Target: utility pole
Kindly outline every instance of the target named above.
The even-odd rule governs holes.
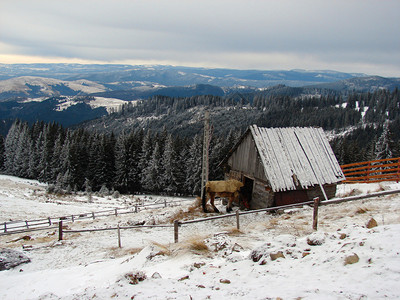
[[[208,180],[209,170],[209,147],[210,121],[210,115],[209,111],[205,111],[204,135],[203,146],[202,167],[202,171],[201,190],[201,198],[203,198],[204,194],[204,189],[205,185]]]

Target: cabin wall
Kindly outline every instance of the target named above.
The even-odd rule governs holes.
[[[322,200],[325,200],[325,198],[321,190],[319,185],[317,185],[308,189],[307,190],[307,194],[310,201],[316,197],[319,197],[321,201]],[[324,185],[323,185],[325,192],[328,198],[329,199],[330,199],[335,197],[336,193],[337,184],[326,184]]]
[[[262,162],[258,154],[255,143],[250,133],[246,135],[246,136],[236,150],[232,153],[227,162],[229,166],[231,171],[237,171],[248,176],[266,181],[264,169]]]
[[[274,194],[271,189],[261,182],[260,182],[256,180],[255,179],[253,188],[252,199],[250,203],[250,209],[260,209],[270,207],[273,205],[274,201]]]

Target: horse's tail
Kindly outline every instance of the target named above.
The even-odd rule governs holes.
[[[204,187],[203,190],[202,200],[202,204],[203,212],[207,212],[206,205],[207,200],[206,191],[206,187]]]

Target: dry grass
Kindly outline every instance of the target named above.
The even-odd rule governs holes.
[[[355,213],[358,214],[363,214],[371,210],[366,207],[359,207],[357,208]]]
[[[129,255],[133,255],[138,253],[144,248],[125,248],[113,247],[108,251],[109,255],[117,258]]]
[[[244,232],[239,229],[236,228],[238,227],[231,227],[229,228],[228,228],[224,231],[226,231],[228,235],[237,236],[244,234],[242,233]]]
[[[272,220],[271,218],[267,224],[266,223],[266,228],[269,229],[273,229],[279,225],[279,218],[272,218]]]
[[[186,220],[193,219],[202,215],[203,214],[201,206],[201,198],[197,197],[195,202],[185,210],[182,209],[177,212],[171,216],[169,222],[172,223],[176,220]]]
[[[161,255],[170,256],[172,255],[172,251],[169,245],[164,245],[154,241],[152,241],[151,244],[155,246],[160,250],[157,254],[157,255]]]
[[[197,235],[193,235],[181,243],[180,242],[177,251],[180,252],[184,252],[188,250],[194,252],[198,254],[204,254],[209,252],[209,248],[207,246],[205,242],[206,237],[204,236]]]

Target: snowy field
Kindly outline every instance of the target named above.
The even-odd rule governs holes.
[[[0,299],[400,299],[400,261],[400,194],[325,206],[319,208],[319,227],[317,233],[312,230],[312,208],[307,206],[274,214],[262,213],[240,216],[240,231],[236,230],[236,218],[228,218],[182,226],[179,230],[179,243],[175,244],[173,227],[128,229],[121,231],[122,248],[118,247],[117,231],[66,233],[63,241],[58,241],[58,231],[54,228],[46,230],[6,236],[0,236],[0,248],[16,249],[29,257],[31,262],[0,273]],[[140,196],[102,197],[94,196],[90,199],[85,195],[62,196],[48,195],[45,190],[46,186],[35,181],[0,175],[0,222],[52,217],[90,212],[119,207],[129,207],[140,201],[149,202],[164,201],[163,197]],[[205,216],[193,199],[163,208],[142,210],[136,213],[66,223],[67,229],[100,228],[141,224],[161,224],[172,225],[174,219],[186,220]],[[400,188],[400,184],[384,183],[383,184],[343,185],[339,187],[337,196],[355,195]],[[368,229],[366,224],[373,217],[379,226]]]

